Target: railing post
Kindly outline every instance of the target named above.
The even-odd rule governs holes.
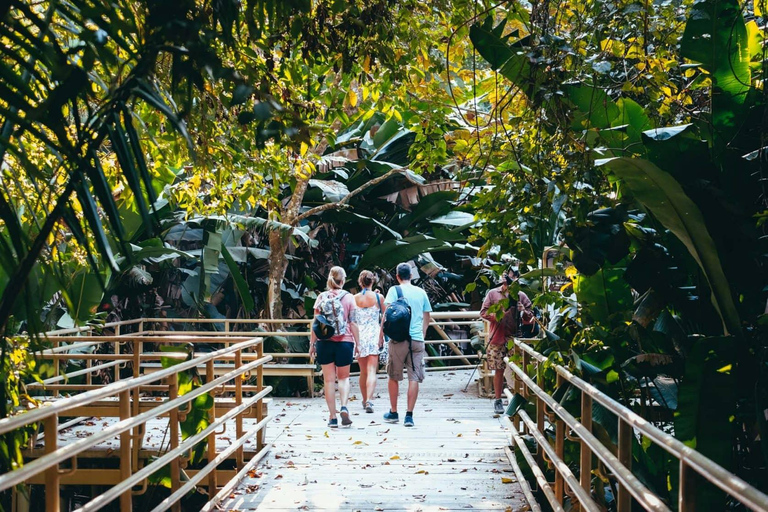
[[[513,379],[513,388],[514,392],[527,398],[527,394],[525,390],[525,386],[521,379],[519,379],[512,371]],[[518,433],[522,432],[526,428],[519,415],[516,415],[513,423]],[[512,354],[514,361],[517,361],[521,351],[517,343],[517,339],[513,337],[513,349]],[[517,363],[511,362],[507,364],[515,364]],[[523,365],[523,371],[525,371],[525,367]]]
[[[60,377],[60,367],[62,359],[54,357],[53,362],[53,367],[54,373],[53,377]],[[55,340],[53,344],[53,348],[57,348],[61,346],[60,340]],[[58,397],[60,394],[58,388],[53,390],[53,396]]]
[[[259,365],[256,370],[257,384],[257,393],[260,393],[263,389],[263,365]],[[257,422],[261,422],[263,418],[263,399],[259,399],[256,404],[257,410],[256,412]],[[264,428],[257,434],[257,450],[260,452],[264,445]],[[257,346],[257,355],[260,360],[264,354],[263,347],[263,343],[259,343]]]
[[[57,464],[45,471],[45,508],[46,512],[60,512],[60,480],[59,465]],[[58,415],[54,414],[44,419],[44,428],[45,440],[44,451],[46,455],[55,452],[58,447]]]
[[[235,406],[238,407],[242,404],[242,387],[243,375],[237,375],[235,378]],[[236,429],[236,438],[238,439],[243,436],[243,420],[242,415],[237,415],[235,419]],[[236,452],[236,464],[239,471],[244,467],[244,451],[241,445]],[[240,369],[242,365],[242,350],[238,349],[235,353],[235,368]]]
[[[143,443],[143,426],[137,426],[132,431],[132,437],[134,441],[132,453],[132,468],[139,468],[139,452]],[[143,350],[143,343],[134,338],[133,349],[134,351],[132,360],[133,368],[133,377],[138,378],[140,374],[141,351]],[[140,412],[140,393],[141,391],[139,387],[134,387],[132,394],[132,415],[137,416]]]
[[[580,460],[580,483],[583,489],[589,492],[591,489],[592,453],[585,439],[581,439]],[[592,397],[582,390],[581,397],[581,424],[591,433],[592,431]]]
[[[216,432],[214,431],[208,435],[207,444],[208,442],[207,451],[208,465],[216,458]],[[218,491],[217,478],[217,471],[214,467],[209,474],[208,479],[209,496],[215,496]],[[207,382],[211,382],[215,380],[214,367],[214,361],[211,360],[206,363],[206,376]],[[213,423],[216,418],[216,401],[214,397],[212,405],[208,412],[208,417],[209,423]]]
[[[557,414],[555,422],[555,453],[560,460],[564,460],[565,423]],[[562,474],[555,465],[555,494],[558,501],[562,504],[564,503],[564,498],[565,482]],[[562,377],[558,374],[556,382],[558,387],[562,385],[563,381]]]
[[[545,422],[546,406],[543,400],[536,394],[536,427],[543,435],[545,430]],[[537,463],[540,467],[544,467],[545,463],[543,447],[538,446],[536,456]],[[539,362],[536,360],[536,383],[538,386],[543,388],[543,378],[538,370]],[[527,369],[523,368],[523,373],[527,373]],[[528,392],[526,388],[526,395]]]
[[[114,377],[113,382],[117,382],[120,378],[120,364],[117,364],[114,368]],[[115,355],[120,354],[120,341],[115,341],[113,345],[113,351]],[[119,324],[115,326],[115,335],[120,336],[121,327]]]
[[[179,444],[179,412],[176,406],[169,412],[169,422],[170,450],[177,448]],[[170,463],[171,487],[171,493],[176,492],[180,486],[180,457],[175,457]],[[170,379],[169,388],[169,401],[175,400],[178,396],[178,374],[174,374]],[[173,512],[181,512],[180,503],[176,502],[172,507]]]
[[[92,375],[90,371],[86,374],[86,385],[91,385],[92,383]],[[86,369],[90,369],[92,366],[92,360],[90,359],[86,359],[85,362],[86,365]],[[86,335],[87,337],[91,337],[93,334],[93,330],[89,328]]]
[[[527,372],[528,365],[530,364],[530,357],[528,353],[524,351],[521,350],[522,354],[522,371]],[[524,396],[527,398],[529,393],[528,392],[526,388]],[[522,391],[522,385],[521,387],[521,393]]]
[[[697,475],[695,471],[681,459],[679,466],[679,491],[678,512],[694,512],[696,509],[696,487]]]
[[[631,471],[632,461],[632,439],[633,431],[631,425],[619,418],[618,421],[618,458],[621,464]],[[626,487],[618,483],[617,512],[628,512],[631,508],[631,495]]]
[[[132,474],[132,469],[131,432],[127,430],[120,434],[120,467],[121,481],[129,478]],[[130,404],[130,391],[124,391],[119,394],[119,411],[120,419],[124,420],[131,417]],[[121,512],[132,512],[132,493],[129,488],[120,496],[120,508]]]

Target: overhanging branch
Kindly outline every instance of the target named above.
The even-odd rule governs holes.
[[[352,198],[366,189],[376,185],[384,181],[394,175],[404,172],[407,169],[399,167],[391,170],[379,177],[369,181],[354,190],[345,196],[339,201],[332,203],[327,203],[311,209],[295,218],[293,224],[296,225],[302,221],[312,216],[327,210],[334,210],[344,208]]]

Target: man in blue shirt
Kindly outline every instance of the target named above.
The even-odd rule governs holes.
[[[384,420],[391,423],[397,423],[399,419],[397,404],[399,392],[399,382],[403,380],[403,368],[407,368],[409,382],[407,396],[407,410],[403,426],[414,427],[413,413],[419,390],[419,384],[424,380],[425,370],[425,337],[431,318],[432,308],[425,290],[411,284],[412,274],[410,264],[402,263],[397,266],[396,272],[398,283],[403,295],[411,309],[411,315],[409,332],[411,338],[410,342],[401,340],[389,340],[389,358],[387,364],[388,385],[391,407],[390,411],[384,415]],[[396,287],[390,287],[384,302],[387,307],[396,301],[398,297]],[[383,348],[384,338],[383,329],[380,336],[379,346]]]

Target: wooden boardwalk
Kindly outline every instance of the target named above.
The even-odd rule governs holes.
[[[525,511],[529,507],[504,452],[509,439],[499,418],[493,418],[491,400],[478,398],[474,382],[466,393],[462,391],[469,377],[469,371],[429,373],[422,387],[415,416],[416,428],[406,428],[402,425],[405,383],[401,384],[401,422],[397,424],[384,423],[381,416],[387,409],[386,381],[380,376],[375,414],[366,414],[362,409],[355,377],[352,392],[358,400],[351,402],[352,428],[329,429],[326,425],[327,418],[324,399],[275,399],[270,405],[270,414],[277,415],[265,433],[272,450],[221,506],[221,510],[287,510],[434,511],[475,509],[486,510]]]

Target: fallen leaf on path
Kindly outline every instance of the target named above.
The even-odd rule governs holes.
[[[390,460],[400,460],[400,456],[399,455],[395,455],[391,457],[390,456]]]
[[[501,481],[505,484],[513,483],[516,481],[512,478],[506,477],[502,477]]]

